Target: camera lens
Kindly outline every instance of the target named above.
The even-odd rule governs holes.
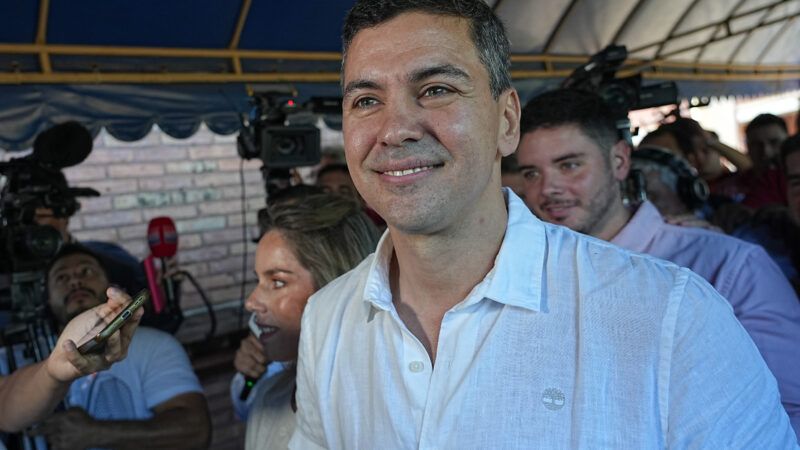
[[[275,149],[279,153],[285,155],[289,155],[297,151],[298,145],[297,141],[292,137],[282,137],[277,139],[275,143]]]

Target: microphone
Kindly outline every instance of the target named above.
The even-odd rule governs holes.
[[[151,253],[149,264],[152,266],[152,258],[160,258],[162,262],[162,270],[166,270],[166,263],[165,259],[172,257],[177,253],[178,241],[178,235],[174,221],[170,217],[160,216],[150,220],[147,233],[148,243]],[[175,305],[176,299],[172,280],[165,279],[164,282],[166,294],[166,301],[171,307]],[[161,299],[161,306],[159,309],[154,296],[153,303],[157,313],[164,308],[164,301]],[[147,258],[145,261],[145,269],[148,270]],[[155,279],[155,271],[153,274]]]
[[[47,166],[59,169],[74,166],[84,161],[92,151],[93,145],[92,136],[84,126],[75,121],[69,121],[52,127],[37,135],[33,145],[33,151],[29,158]]]
[[[252,377],[245,375],[244,378],[245,382],[243,387],[240,393],[239,400],[241,401],[245,401],[260,377]],[[256,321],[256,315],[252,314],[248,322],[248,326],[250,330],[256,337],[256,338],[260,337],[262,331],[260,325],[259,327]]]
[[[160,314],[165,308],[165,301],[162,294],[154,262],[154,257],[150,255],[144,259],[143,264],[144,267],[149,289],[151,294],[151,300],[155,314]]]
[[[177,252],[178,238],[176,227],[174,221],[168,217],[162,216],[151,219],[148,225],[148,244],[153,257],[162,258],[166,258],[174,256]]]
[[[244,385],[240,393],[239,400],[244,401],[247,399],[250,393],[257,382],[259,378],[255,378],[248,376],[243,377],[245,380]]]

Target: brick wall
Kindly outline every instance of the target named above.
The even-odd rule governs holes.
[[[148,221],[154,217],[164,215],[173,217],[179,231],[179,262],[196,277],[213,303],[218,304],[240,300],[243,254],[248,255],[245,293],[254,287],[253,258],[256,245],[248,241],[257,235],[256,210],[264,206],[265,198],[258,159],[244,162],[245,203],[248,242],[243,243],[240,167],[241,161],[236,152],[235,136],[217,136],[203,127],[193,136],[184,140],[173,139],[156,128],[143,140],[131,143],[119,141],[104,131],[96,137],[93,151],[86,161],[78,166],[65,169],[65,174],[71,186],[91,187],[101,192],[101,197],[81,199],[82,209],[71,220],[70,229],[79,240],[104,240],[118,243],[140,259],[147,255],[146,233]],[[189,283],[184,283],[182,305],[185,311],[202,306],[199,296]]]

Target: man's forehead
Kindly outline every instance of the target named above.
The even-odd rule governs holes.
[[[347,51],[344,68],[345,83],[351,78],[368,78],[375,67],[374,55],[398,54],[424,48],[429,49],[428,55],[424,55],[426,60],[420,63],[430,66],[453,64],[448,55],[447,50],[455,51],[460,56],[464,56],[464,45],[468,45],[477,57],[478,53],[469,34],[469,22],[464,18],[418,12],[406,12],[380,24],[359,31],[354,37]],[[418,69],[395,63],[391,68],[398,74]],[[358,74],[349,69],[357,64]]]
[[[441,14],[436,14],[424,11],[414,10],[410,10],[399,14],[389,19],[371,26],[363,28],[356,33],[351,40],[351,46],[363,35],[393,33],[412,35],[418,34],[418,30],[414,29],[416,25],[426,28],[430,27],[430,31],[441,31],[446,28],[451,32],[460,33],[469,31],[470,22],[467,18]]]
[[[100,268],[100,262],[94,257],[84,253],[75,253],[62,257],[54,263],[50,273],[55,273],[61,271],[80,265],[89,265]]]

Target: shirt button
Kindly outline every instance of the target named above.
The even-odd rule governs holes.
[[[422,372],[424,369],[424,363],[420,361],[414,361],[409,364],[409,369],[410,371],[415,373]]]

